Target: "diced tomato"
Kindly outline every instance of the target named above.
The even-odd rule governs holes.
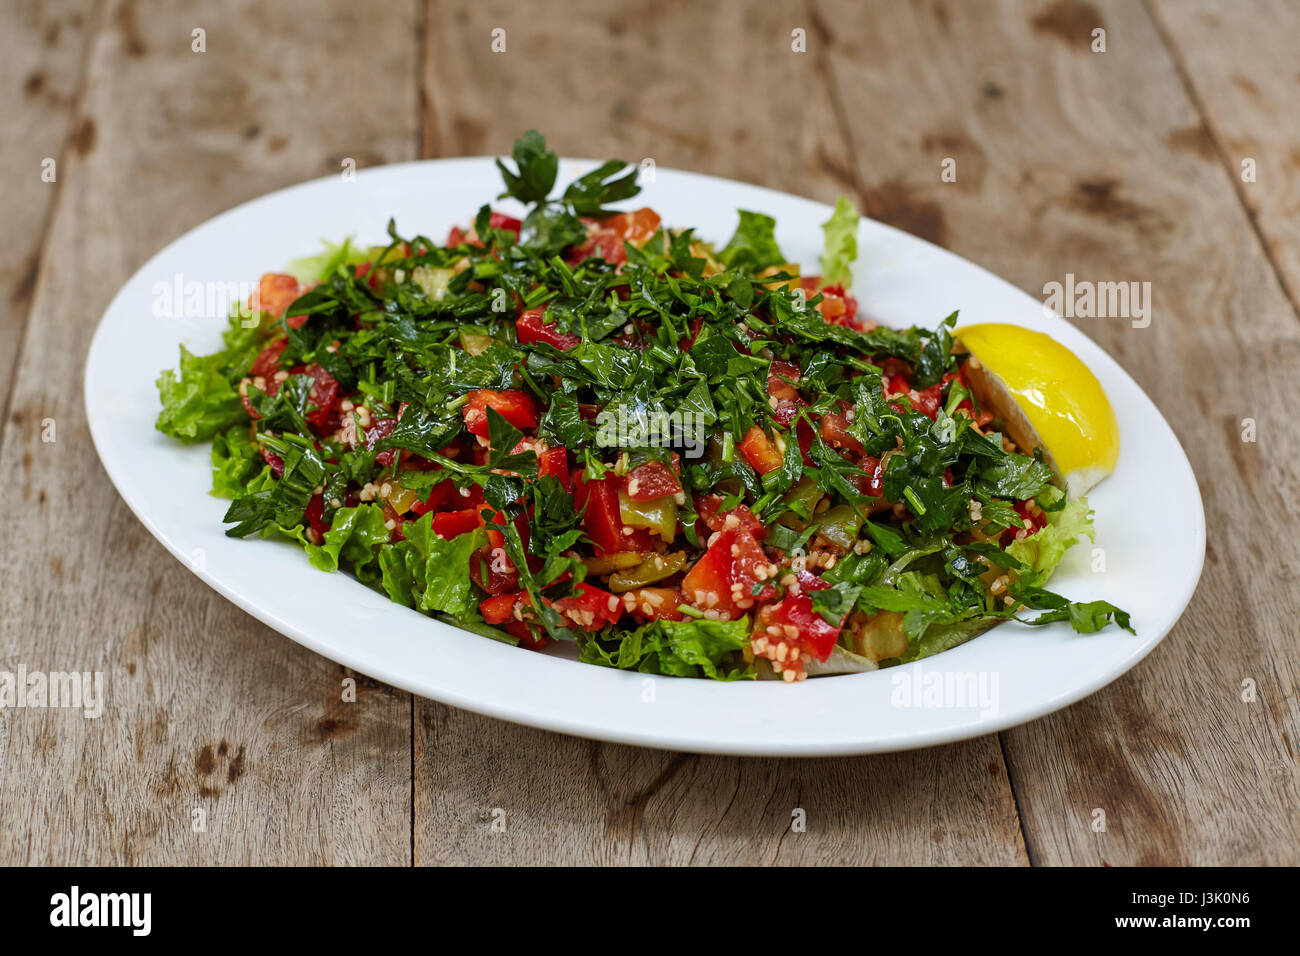
[[[512,620],[515,605],[521,593],[506,593],[504,594],[495,594],[480,603],[480,611],[486,623],[494,626],[506,623]]]
[[[274,475],[278,478],[284,475],[285,468],[283,460],[277,454],[263,446],[258,446],[264,458],[271,467]]]
[[[768,438],[761,428],[756,425],[750,428],[743,437],[738,447],[751,466],[761,475],[777,469],[783,464],[783,456],[772,440]]]
[[[278,369],[278,363],[281,356],[288,344],[288,338],[281,338],[274,341],[263,350],[254,361],[249,372],[250,376],[270,379]]]
[[[504,625],[505,630],[519,639],[521,647],[533,650],[541,650],[550,644],[550,639],[543,634],[534,634],[527,624],[520,621],[512,621]]]
[[[882,494],[883,476],[883,466],[879,460],[870,456],[865,456],[858,467],[870,477],[864,478],[854,474],[847,475],[847,479],[855,488],[861,494],[873,497],[878,497]]]
[[[489,224],[490,228],[503,230],[512,232],[518,237],[522,228],[522,221],[498,212],[494,211],[490,213]]]
[[[634,501],[647,501],[681,493],[682,489],[681,484],[671,468],[659,461],[650,461],[635,467],[627,476],[627,496]]]
[[[478,549],[470,559],[470,576],[475,583],[490,594],[497,595],[517,591],[519,587],[519,572],[504,548],[504,537],[500,532],[488,528],[488,545]]]
[[[684,620],[685,615],[677,609],[682,602],[680,593],[674,588],[645,587],[631,590],[623,596],[626,603],[630,597],[631,608],[630,613],[639,620],[668,620],[677,621]]]
[[[848,432],[849,424],[847,413],[829,412],[822,419],[820,431],[823,440],[833,448],[850,450],[859,453],[863,451],[863,445]]]
[[[417,515],[421,516],[430,511],[445,511],[459,500],[457,491],[452,481],[448,479],[433,486],[424,500],[414,503],[410,510]]]
[[[604,479],[580,483],[575,492],[575,505],[586,509],[583,519],[583,529],[587,536],[596,545],[598,552],[637,551],[649,552],[654,548],[647,530],[627,528],[622,522],[618,497],[622,480],[611,474]]]
[[[315,363],[305,366],[297,366],[290,370],[290,375],[307,375],[314,379],[307,398],[315,409],[307,413],[304,419],[319,432],[330,426],[336,427],[336,416],[335,403],[338,397],[339,383],[327,370]],[[270,381],[266,390],[268,396],[277,394],[281,383]]]
[[[757,622],[759,634],[765,633],[767,627],[774,626],[785,632],[786,626],[792,626],[798,632],[793,636],[769,637],[770,645],[777,645],[783,640],[788,646],[792,645],[822,661],[827,659],[834,648],[842,627],[832,625],[815,610],[807,593],[802,587],[798,594],[788,594],[779,602],[764,607],[759,613]]]
[[[466,239],[467,235],[466,231],[458,226],[453,226],[450,230],[445,245],[449,249],[461,245]]]
[[[937,418],[937,412],[941,399],[941,384],[936,384],[917,392],[917,397],[911,401],[915,409],[933,420]]]
[[[323,518],[324,499],[322,495],[313,495],[305,510],[305,516],[311,528],[322,536],[330,529],[330,525],[324,523]]]
[[[498,391],[482,389],[469,393],[469,399],[462,409],[465,424],[469,433],[487,438],[489,430],[486,408],[491,407],[510,424],[521,429],[535,428],[538,423],[536,408],[532,398],[525,392],[514,390]]]
[[[583,219],[588,231],[587,239],[575,247],[570,256],[572,261],[578,262],[591,256],[597,256],[613,264],[620,264],[626,261],[625,241],[639,247],[652,237],[658,229],[661,221],[659,215],[649,208],[643,208],[635,211],[613,215],[603,219]]]
[[[775,588],[764,583],[758,595],[753,593],[754,585],[761,583],[756,573],[761,565],[766,570],[769,563],[757,539],[749,532],[738,528],[719,532],[705,553],[684,577],[681,590],[692,604],[702,609],[714,609],[726,612],[731,617],[737,617],[756,601],[770,600],[775,594]]]
[[[568,452],[563,446],[552,446],[541,453],[538,458],[538,477],[548,476],[556,478],[567,492],[572,495],[574,491],[573,479],[568,466]]]
[[[828,589],[832,586],[821,577],[805,569],[796,572],[796,578],[801,590],[808,591],[812,591]]]
[[[797,398],[793,400],[778,400],[776,407],[772,410],[772,417],[781,426],[788,428],[797,417],[802,409],[807,407],[808,403],[801,399]]]
[[[435,513],[432,520],[432,529],[439,537],[449,540],[467,532],[473,531],[485,523],[478,508],[457,511]]]
[[[661,217],[651,208],[642,208],[634,211],[617,214],[605,221],[605,227],[616,234],[622,239],[636,246],[640,246],[654,236],[661,223]]]
[[[517,321],[517,337],[520,344],[540,342],[551,345],[562,350],[572,349],[581,343],[581,336],[570,333],[561,332],[556,324],[544,320],[545,308],[535,308],[523,312]]]
[[[736,519],[732,525],[733,529],[737,528],[748,532],[760,540],[764,537],[765,529],[761,522],[746,505],[742,504],[725,513],[718,513],[718,507],[723,499],[717,495],[701,495],[696,498],[696,510],[710,531],[719,531],[728,530],[728,519],[732,517]]]
[[[279,319],[284,313],[288,306],[301,295],[300,284],[294,276],[286,274],[267,273],[262,276],[254,296],[250,301],[250,308],[256,308],[271,315],[275,319]]]
[[[795,363],[782,360],[773,360],[770,367],[767,383],[769,395],[785,401],[794,401],[800,398],[797,388],[785,380],[798,380],[801,374],[799,366]]]
[[[577,585],[579,593],[572,597],[555,600],[550,604],[554,609],[585,630],[596,631],[611,623],[615,623],[620,617],[623,611],[623,602],[607,592],[584,582]]]

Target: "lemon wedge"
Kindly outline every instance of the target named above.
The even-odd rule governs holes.
[[[989,323],[958,328],[952,334],[973,357],[966,367],[967,378],[982,406],[1003,422],[1006,433],[1027,453],[1041,446],[1045,458],[1062,481],[1071,497],[1082,495],[1113,471],[1119,454],[1119,433],[1116,415],[1095,375],[1071,352],[1046,334],[1013,325]]]

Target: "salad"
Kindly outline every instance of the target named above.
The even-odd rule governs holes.
[[[719,245],[646,209],[612,210],[638,193],[637,168],[611,160],[554,193],[559,160],[531,130],[500,166],[504,192],[528,210],[521,220],[484,206],[441,241],[388,228],[389,243],[365,249],[347,241],[262,278],[249,308],[233,309],[221,351],[201,357],[181,348],[180,367],[161,374],[159,431],[184,442],[211,441],[213,493],[230,499],[227,535],[295,540],[319,570],[348,572],[394,601],[478,634],[534,650],[569,640],[586,663],[652,673],[723,680],[772,676],[788,682],[909,662],[947,649],[1002,621],[1067,622],[1082,633],[1130,620],[1107,602],[1074,603],[1042,586],[1069,547],[1093,530],[1086,499],[1069,495],[1040,451],[1017,448],[971,386],[967,355],[953,337],[954,313],[930,328],[892,329],[866,320],[849,289],[859,216],[843,197],[825,225],[820,275],[807,275],[779,249],[771,217],[742,209],[734,235]]]

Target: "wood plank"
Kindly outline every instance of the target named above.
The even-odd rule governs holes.
[[[0,477],[13,492],[0,505],[6,545],[0,554],[0,657],[5,669],[103,671],[108,703],[99,720],[68,711],[6,710],[0,720],[0,812],[0,862],[86,864],[408,863],[410,696],[362,680],[356,704],[342,703],[340,668],[270,631],[207,588],[156,544],[116,495],[95,459],[82,408],[81,377],[86,341],[114,291],[138,265],[170,239],[227,207],[286,184],[338,170],[340,155],[367,163],[411,158],[416,142],[415,83],[394,83],[391,76],[415,77],[414,7],[377,17],[353,3],[318,4],[311,17],[253,0],[240,0],[210,18],[164,5],[109,4],[93,44],[79,143],[60,171],[63,196],[51,229],[44,268],[33,297],[33,320],[17,370],[13,402],[0,445]],[[205,26],[207,53],[191,52],[191,30]],[[41,441],[44,419],[56,422],[56,442]],[[193,832],[193,811],[206,812],[206,832]]]
[[[1153,314],[1148,329],[1115,318],[1076,321],[1122,363],[1160,407],[1179,436],[1198,475],[1210,529],[1205,575],[1186,614],[1161,647],[1131,673],[1081,704],[1003,735],[1030,853],[1034,863],[1231,864],[1300,863],[1296,731],[1299,712],[1293,626],[1300,608],[1297,500],[1300,437],[1291,424],[1299,397],[1300,324],[1214,150],[1206,147],[1201,117],[1145,8],[1126,2],[859,4],[816,1],[818,18],[827,28],[835,83],[850,123],[865,206],[942,243],[1041,297],[1044,284],[1072,273],[1082,280],[1152,282]],[[1107,29],[1108,53],[1089,51],[1093,27]],[[957,158],[958,182],[940,182],[942,158]],[[1258,685],[1258,702],[1243,703],[1240,684],[1248,677]],[[1258,422],[1259,442],[1242,442],[1244,418]],[[1095,808],[1107,812],[1107,832],[1091,829]],[[1249,115],[1241,120],[1268,141]]]
[[[526,729],[418,700],[415,749],[415,855],[418,863],[638,863],[953,862],[1022,863],[1026,860],[999,748],[994,736],[938,750],[865,759],[804,761],[702,757],[607,745]],[[427,15],[426,53],[423,148],[428,155],[506,153],[517,134],[536,126],[561,155],[652,157],[657,163],[746,180],[832,201],[851,177],[844,139],[827,83],[826,58],[791,52],[791,30],[814,28],[800,3],[623,6],[592,2],[574,4],[565,15],[504,2],[436,2]],[[491,29],[505,28],[506,53],[491,53]],[[807,810],[807,833],[789,832],[796,807]],[[491,829],[497,807],[505,812],[506,832]]]
[[[1157,24],[1183,69],[1184,78],[1205,115],[1205,130],[1187,133],[1187,144],[1220,157],[1254,218],[1293,303],[1300,302],[1300,131],[1296,126],[1296,102],[1300,97],[1300,67],[1296,56],[1300,27],[1300,6],[1284,0],[1252,0],[1227,6],[1207,0],[1173,3],[1157,0],[1151,5]],[[1254,181],[1243,180],[1243,161],[1254,160]]]
[[[422,865],[492,864],[497,865],[1016,865],[1026,858],[996,737],[915,752],[866,757],[807,760],[715,757],[604,744],[520,727],[431,702],[417,701],[416,862]]]
[[[46,4],[33,1],[7,4],[4,32],[0,33],[0,88],[5,96],[5,136],[0,139],[0,167],[17,187],[7,191],[5,229],[0,234],[0,387],[0,416],[6,408],[14,365],[40,267],[40,246],[59,191],[58,171],[73,127],[76,105],[84,90],[83,66],[95,7],[92,0],[55,0]],[[47,160],[54,163],[46,178]]]

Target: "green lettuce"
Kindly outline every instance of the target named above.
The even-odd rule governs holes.
[[[1060,563],[1068,549],[1085,536],[1095,542],[1092,513],[1084,496],[1068,502],[1058,511],[1048,513],[1048,524],[1036,533],[1011,544],[1006,550],[1009,555],[1042,575],[1038,583],[1045,581]]]
[[[475,606],[470,564],[472,554],[486,543],[486,533],[481,528],[449,540],[438,537],[431,529],[432,513],[427,513],[418,520],[404,524],[405,540],[383,548],[379,556],[383,588],[392,600],[424,612],[441,612],[457,619],[465,617]]]
[[[388,542],[391,534],[385,523],[387,519],[381,506],[377,504],[363,504],[355,507],[345,507],[335,513],[330,530],[324,533],[321,545],[307,544],[306,549],[313,567],[326,571],[336,571],[341,565],[358,573],[376,559],[376,548]]]
[[[295,259],[288,265],[288,272],[301,282],[322,282],[329,278],[339,268],[345,265],[358,265],[368,260],[369,254],[367,250],[354,248],[350,239],[346,239],[341,243],[323,242],[324,250],[317,255]]]
[[[208,356],[196,356],[181,345],[180,372],[166,369],[157,380],[162,410],[156,422],[156,429],[172,437],[186,441],[206,440],[247,419],[238,393],[227,377],[225,370],[227,353],[221,352]]]
[[[850,266],[857,256],[857,239],[859,215],[851,201],[846,196],[840,196],[829,219],[821,227],[824,234],[824,250],[821,260],[822,279],[826,284],[840,284],[847,288],[851,285],[852,278]]]
[[[728,267],[754,272],[787,262],[775,239],[775,219],[763,214],[739,209],[740,222],[734,235],[719,254],[719,260]]]
[[[606,666],[681,677],[706,677],[719,680],[726,680],[755,677],[754,668],[744,661],[741,651],[749,645],[751,625],[747,618],[728,622],[699,619],[676,621],[659,620],[651,622],[636,630],[605,640],[579,635],[581,661]]]
[[[257,445],[251,438],[247,426],[234,425],[224,432],[214,435],[211,456],[213,481],[212,492],[215,496],[232,499],[245,493],[250,480],[263,468],[269,467],[261,457]]]

